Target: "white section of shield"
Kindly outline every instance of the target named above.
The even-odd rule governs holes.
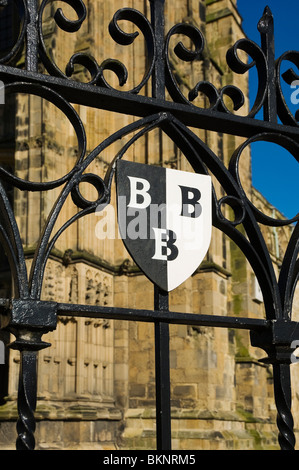
[[[166,227],[176,233],[177,239],[175,243],[178,249],[178,255],[176,259],[167,262],[168,291],[173,290],[190,277],[199,266],[207,253],[211,241],[212,225],[212,185],[210,176],[168,169],[166,171],[166,194],[167,220]],[[198,189],[201,193],[201,197],[199,201],[202,211],[199,217],[194,218],[181,215],[182,207],[182,192],[179,186],[184,186]]]

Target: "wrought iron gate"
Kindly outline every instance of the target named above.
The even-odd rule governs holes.
[[[259,78],[257,98],[248,116],[240,117],[227,110],[224,97],[228,96],[233,100],[235,111],[243,105],[243,93],[234,86],[226,86],[219,91],[209,81],[200,81],[186,99],[177,85],[169,58],[169,40],[177,33],[188,37],[193,45],[192,51],[178,42],[174,52],[183,61],[193,61],[200,57],[205,41],[201,32],[194,25],[183,23],[175,25],[165,36],[164,13],[164,0],[150,0],[151,20],[147,19],[142,13],[131,8],[122,8],[116,12],[110,24],[109,33],[118,44],[127,45],[134,41],[136,33],[124,33],[117,22],[127,20],[140,29],[145,38],[147,50],[147,68],[141,83],[131,91],[121,92],[112,88],[104,78],[104,70],[112,70],[123,84],[126,80],[126,69],[120,61],[108,59],[100,65],[89,54],[77,53],[72,57],[64,74],[47,54],[42,31],[43,12],[50,0],[14,0],[19,12],[20,32],[9,52],[0,61],[0,77],[5,85],[6,94],[25,93],[36,95],[52,102],[67,116],[75,131],[79,144],[79,157],[73,169],[57,181],[39,183],[23,180],[0,167],[0,237],[9,261],[13,277],[14,297],[0,299],[1,315],[1,327],[14,334],[17,339],[9,346],[21,352],[21,361],[18,398],[17,449],[35,449],[36,365],[38,351],[49,346],[42,339],[43,334],[55,329],[58,315],[150,322],[155,324],[157,431],[157,448],[164,451],[171,448],[170,380],[169,373],[169,324],[199,325],[250,330],[252,345],[267,351],[266,361],[273,366],[275,395],[280,447],[291,451],[295,445],[291,407],[290,367],[294,341],[299,339],[298,323],[292,320],[292,303],[299,272],[299,215],[291,220],[274,220],[260,213],[247,198],[241,183],[239,173],[239,160],[243,150],[253,142],[264,141],[275,143],[286,149],[299,161],[299,135],[298,120],[291,113],[283,96],[280,73],[282,61],[287,60],[299,67],[299,52],[289,51],[276,60],[274,54],[273,16],[267,7],[259,23],[261,46],[246,38],[240,40],[227,51],[227,62],[233,72],[243,74],[255,65]],[[110,202],[111,180],[85,172],[95,157],[117,139],[136,131],[137,135],[131,142],[155,128],[161,128],[182,151],[196,172],[206,174],[208,170],[218,179],[226,194],[220,201],[213,192],[213,225],[222,231],[238,245],[252,266],[262,290],[266,315],[264,319],[178,313],[169,310],[167,293],[156,288],[154,310],[64,304],[40,300],[45,266],[55,242],[68,226],[80,218],[95,211],[99,204]],[[51,212],[38,242],[29,277],[27,273],[23,248],[13,210],[5,190],[6,182],[23,191],[45,191],[62,186],[60,195]],[[74,103],[134,116],[138,119],[109,137],[87,156],[85,132],[79,117],[70,103]],[[276,226],[293,223],[294,229],[285,254],[277,282],[269,253],[258,225]],[[233,153],[228,170],[212,151],[187,126],[245,137],[245,142]],[[68,20],[59,8],[54,17],[58,27],[69,33],[79,30],[86,16],[86,10],[83,0],[61,0],[74,8],[78,20]],[[54,224],[69,194],[80,211],[54,234]],[[70,79],[75,63],[84,66],[91,74],[90,83],[80,83]],[[79,184],[83,181],[93,185],[99,194],[97,200],[92,202],[85,200],[79,190]],[[211,103],[208,109],[198,108],[191,101],[201,91]],[[26,68],[16,68],[12,62],[25,44]],[[226,203],[234,210],[235,218],[232,222],[223,217],[221,208]],[[152,79],[152,96],[144,96],[138,93]],[[282,77],[289,84],[298,77],[291,68]],[[238,51],[246,52],[253,60],[249,64],[242,62]],[[1,6],[6,9],[12,0],[1,0]],[[40,73],[38,69],[39,60],[48,73]],[[254,118],[261,109],[264,114],[263,119]],[[166,89],[173,101],[165,99]],[[236,227],[243,224],[244,234]]]

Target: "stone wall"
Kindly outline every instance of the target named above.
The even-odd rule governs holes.
[[[155,386],[153,325],[148,323],[59,317],[57,330],[45,337],[53,345],[39,354],[37,449],[155,449]],[[251,347],[248,332],[229,329],[170,325],[170,351],[173,449],[264,449],[277,448],[277,444],[271,368],[257,361],[263,354]],[[153,285],[138,271],[119,238],[100,240],[97,232],[102,215],[98,212],[75,222],[58,240],[48,262],[44,280],[43,298],[61,302],[149,309],[153,308]],[[231,315],[264,318],[263,305],[254,274],[241,252],[229,239],[217,230],[213,229],[211,246],[205,260],[192,276],[170,295],[170,307],[173,311],[214,315]],[[1,149],[1,163],[13,154],[16,175],[36,181],[52,181],[73,168],[78,156],[76,137],[69,123],[58,109],[38,97],[18,95],[15,100],[16,114],[10,149]],[[196,25],[205,32],[208,44],[201,60],[189,66],[172,57],[174,67],[184,93],[189,91],[199,79],[208,79],[218,88],[230,83],[239,87],[248,95],[247,77],[230,73],[224,55],[231,44],[244,35],[236,1],[226,0],[173,0],[166,2],[166,30],[178,22],[186,21]],[[59,66],[63,69],[73,52],[90,51],[100,63],[108,57],[120,58],[129,70],[128,90],[137,84],[144,71],[144,44],[141,37],[127,48],[114,44],[107,32],[108,24],[118,7],[131,6],[149,15],[149,3],[142,0],[119,1],[90,0],[85,2],[90,14],[79,32],[71,37],[54,26],[52,6],[46,10],[44,28],[47,44]],[[29,269],[40,231],[59,193],[60,189],[41,194],[15,191],[14,204]],[[134,145],[125,157],[134,161],[192,171],[186,158],[161,131],[153,131]],[[131,117],[75,106],[86,128],[88,153],[113,132],[132,121]],[[18,353],[10,352],[7,397],[0,409],[0,448],[14,448],[17,382],[19,362]],[[243,139],[199,130],[198,135],[225,164]],[[266,200],[252,188],[250,153],[249,148],[240,162],[246,193],[265,211],[272,210]],[[277,267],[290,232],[286,229],[267,229],[263,230]],[[96,157],[89,170],[103,176],[109,164],[127,139],[123,139]],[[66,203],[56,225],[56,230],[77,211],[70,198]],[[117,235],[115,210],[109,214],[109,230]],[[82,194],[91,200],[95,197],[91,187],[82,187]],[[214,178],[213,182],[218,197],[225,195],[220,185]],[[85,71],[78,67],[75,74],[77,79],[86,80]],[[63,6],[66,16],[74,14],[68,5]]]

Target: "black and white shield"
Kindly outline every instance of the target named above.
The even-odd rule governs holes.
[[[211,180],[210,176],[119,160],[116,165],[116,177],[119,233],[128,251],[135,262],[146,276],[153,282],[165,291],[173,290],[191,276],[201,263],[206,254],[210,244],[212,227]]]

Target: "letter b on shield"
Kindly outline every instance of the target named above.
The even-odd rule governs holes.
[[[212,195],[210,176],[146,165],[119,160],[116,165],[116,178],[118,209],[118,221],[120,234],[128,251],[135,262],[147,277],[164,291],[170,291],[174,289],[191,276],[201,263],[206,254],[210,244],[212,227],[211,201]]]

